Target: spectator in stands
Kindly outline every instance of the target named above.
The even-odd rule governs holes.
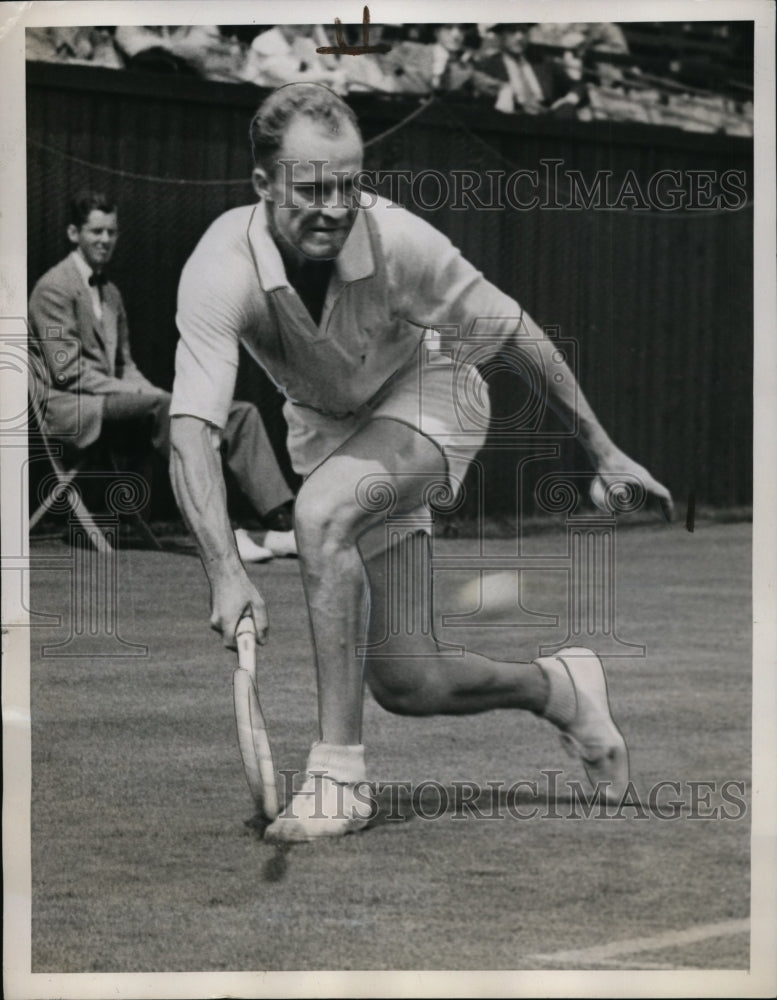
[[[216,24],[206,26],[194,26],[176,29],[171,42],[171,51],[185,62],[201,77],[218,82],[243,82],[245,78],[245,68],[248,50],[248,46],[237,38],[227,36]]]
[[[622,29],[616,24],[609,22],[586,23],[576,22],[574,23],[537,23],[530,25],[529,38],[529,45],[567,49],[574,48],[584,41],[587,47],[599,52],[628,53],[629,47]]]
[[[40,62],[59,62],[58,45],[53,34],[57,29],[47,28],[27,28],[25,32],[25,52],[26,60]]]
[[[117,208],[103,193],[84,190],[73,199],[67,233],[73,251],[38,280],[30,299],[31,350],[39,363],[32,368],[39,383],[34,398],[46,399],[40,424],[49,436],[80,451],[104,436],[141,455],[150,444],[167,462],[170,450],[169,422],[170,394],[147,380],[132,359],[126,313],[120,292],[105,274],[118,240]],[[243,492],[260,514],[288,506],[292,497],[276,461],[260,415],[250,403],[233,403],[222,442],[214,442],[223,452],[225,462]],[[238,529],[236,537],[243,561],[261,561],[294,551],[293,534],[268,533],[264,547],[257,546],[244,530]]]
[[[617,24],[608,22],[586,24],[585,39],[587,49],[597,54],[629,54],[628,42],[622,29]]]
[[[579,57],[585,56],[586,71],[606,85],[611,85],[623,76],[621,65],[607,58],[608,55],[623,55],[629,52],[627,40],[621,28],[616,24],[609,22],[587,23],[534,24],[529,33],[530,58],[538,62],[539,56],[530,54],[542,49],[549,55],[562,50],[566,53],[575,53]]]
[[[391,82],[388,86],[391,91],[398,94],[423,96],[431,93],[433,86],[433,74],[430,47],[424,43],[411,39],[404,39],[393,45],[391,51],[383,56],[381,68],[384,74]]]
[[[244,24],[240,25],[220,25],[219,29],[223,36],[231,41],[238,41],[244,45],[250,47],[256,37],[264,30],[263,26],[255,24]]]
[[[572,57],[565,59],[544,57],[529,59],[528,46],[529,33],[533,25],[527,23],[495,24],[491,29],[500,40],[500,51],[479,61],[478,68],[487,75],[500,81],[495,107],[502,112],[520,112],[526,114],[538,114],[550,111],[560,114],[575,114],[578,106],[585,102],[586,93],[582,78],[582,60],[577,49]]]
[[[116,28],[116,44],[123,53],[129,68],[158,72],[178,72],[224,82],[241,82],[244,78],[247,46],[225,36],[216,25],[196,25],[192,26],[120,26]]]
[[[123,60],[114,46],[113,29],[105,27],[66,27],[30,28],[26,29],[26,59],[33,61],[79,63],[115,69],[123,68]]]
[[[388,94],[401,93],[395,62],[390,53],[368,53],[356,55],[346,55],[341,58],[340,64],[344,73],[348,92],[370,92]],[[389,44],[392,48],[400,43],[400,25],[389,25],[369,24],[369,45],[374,46],[384,43]],[[355,47],[363,44],[362,27],[346,26],[346,36],[348,44]]]
[[[117,27],[115,35],[116,46],[124,57],[127,68],[145,69],[155,72],[175,72],[194,73],[186,60],[173,53],[173,36],[178,29],[165,26],[146,26],[122,25]]]
[[[716,67],[717,42],[737,25],[720,25],[714,30],[715,52],[677,49],[677,55],[660,70],[668,79],[642,72],[639,61],[639,36],[630,31],[636,54],[631,62],[627,37],[617,23],[566,23],[478,25],[444,24],[370,25],[371,44],[386,40],[392,45],[390,53],[354,56],[318,53],[317,48],[336,44],[321,25],[286,25],[264,28],[255,25],[213,26],[150,26],[29,28],[26,32],[26,55],[28,60],[130,68],[195,75],[216,81],[247,82],[270,87],[297,80],[323,83],[337,92],[370,92],[378,94],[421,95],[444,93],[491,100],[500,111],[574,116],[583,120],[608,119],[667,125],[688,130],[753,135],[752,104],[741,100],[747,94],[740,86],[733,94],[715,89],[725,70]],[[740,61],[753,59],[746,30],[735,40]],[[362,44],[362,27],[343,26],[348,45]],[[700,25],[675,25],[683,37]],[[678,94],[678,83],[690,91]],[[661,48],[662,34],[652,44]]]
[[[432,27],[432,40],[428,43],[405,41],[394,47],[386,57],[385,64],[396,78],[399,92],[409,94],[428,94],[434,92],[457,92],[466,94],[494,96],[498,92],[499,83],[482,72],[473,62],[471,49],[467,47],[465,26],[458,24],[440,24]]]
[[[323,83],[338,94],[346,93],[345,75],[336,56],[319,54],[316,48],[330,46],[332,43],[321,26],[309,25],[284,25],[276,26],[256,36],[253,41],[249,52],[244,78],[262,87],[275,87],[292,82]]]
[[[494,24],[480,23],[477,27],[480,42],[477,48],[477,60],[481,61],[501,51],[499,36],[493,30]]]

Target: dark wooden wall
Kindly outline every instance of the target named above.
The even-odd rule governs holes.
[[[486,107],[438,102],[403,124],[419,103],[354,98],[367,141],[367,166],[381,170],[511,172],[519,168],[544,172],[543,161],[560,160],[561,184],[545,193],[545,204],[531,210],[458,210],[448,203],[431,212],[407,203],[442,229],[489,278],[520,301],[541,323],[559,327],[561,338],[574,340],[581,386],[619,445],[643,462],[681,498],[693,490],[698,504],[743,505],[751,500],[752,344],[752,143],[746,139],[619,123],[589,123],[501,115]],[[252,87],[80,67],[28,64],[28,263],[30,283],[65,254],[66,205],[73,190],[85,185],[106,189],[120,204],[121,237],[112,271],[128,305],[136,360],[152,381],[169,388],[173,379],[175,295],[180,268],[207,225],[223,210],[252,200],[247,124],[263,93]],[[566,170],[580,170],[589,185],[600,171],[609,171],[612,192],[632,173],[643,193],[658,170],[679,171],[686,191],[694,183],[692,171],[745,173],[748,202],[733,210],[557,209],[552,204],[565,204]],[[508,514],[516,505],[516,460],[510,452],[495,447],[485,451],[489,511]],[[278,406],[266,382],[247,367],[238,382],[241,396],[257,400],[282,453],[282,426]],[[491,386],[497,413],[515,412],[524,389],[515,379],[495,373]],[[577,446],[566,444],[560,457],[566,468],[587,468]]]

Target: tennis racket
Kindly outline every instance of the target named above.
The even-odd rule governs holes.
[[[251,611],[247,609],[238,623],[236,634],[238,665],[233,674],[233,690],[237,737],[247,782],[258,811],[271,821],[279,812],[274,764],[265,722],[259,701],[256,676],[256,633]]]

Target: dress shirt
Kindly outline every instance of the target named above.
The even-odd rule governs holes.
[[[519,105],[526,105],[541,104],[544,97],[541,86],[528,60],[523,58],[518,59],[504,52],[503,59],[514,96]]]
[[[70,254],[80,274],[83,279],[89,293],[91,304],[97,320],[101,322],[103,317],[103,311],[102,298],[99,287],[95,285],[90,285],[89,280],[94,272],[82,255],[77,249]]]

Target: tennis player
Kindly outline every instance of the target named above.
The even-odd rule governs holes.
[[[358,786],[367,779],[361,729],[364,679],[380,705],[391,712],[412,715],[477,713],[499,708],[530,711],[548,720],[579,753],[596,795],[619,802],[629,781],[628,748],[610,713],[603,666],[593,650],[572,647],[530,663],[501,662],[473,652],[448,657],[433,636],[428,608],[430,523],[425,504],[430,484],[444,481],[455,492],[485,437],[482,419],[463,431],[456,394],[466,382],[484,407],[487,393],[469,355],[468,333],[487,321],[490,342],[541,357],[541,392],[567,425],[574,426],[597,474],[637,476],[648,495],[671,515],[670,492],[614,445],[590,408],[569,369],[554,356],[555,347],[516,302],[487,281],[442,234],[416,215],[356,189],[364,151],[357,120],[348,105],[320,84],[289,84],[269,95],[250,124],[257,203],[226,212],[209,227],[182,271],[177,319],[180,333],[172,407],[172,479],[178,501],[197,539],[211,587],[211,625],[234,648],[236,623],[249,604],[261,643],[267,638],[268,620],[264,601],[237,558],[224,500],[224,485],[211,430],[224,427],[235,383],[240,343],[285,394],[288,446],[295,469],[305,477],[295,505],[295,527],[317,668],[320,739],[310,751],[305,782],[265,833],[267,838],[290,842],[343,835],[366,826],[370,809]],[[418,527],[388,546],[384,505],[375,502],[376,494],[392,497],[391,514],[407,513]],[[450,368],[427,343],[428,330],[457,330]],[[423,588],[408,602],[392,600],[392,586],[404,597],[413,580]]]

